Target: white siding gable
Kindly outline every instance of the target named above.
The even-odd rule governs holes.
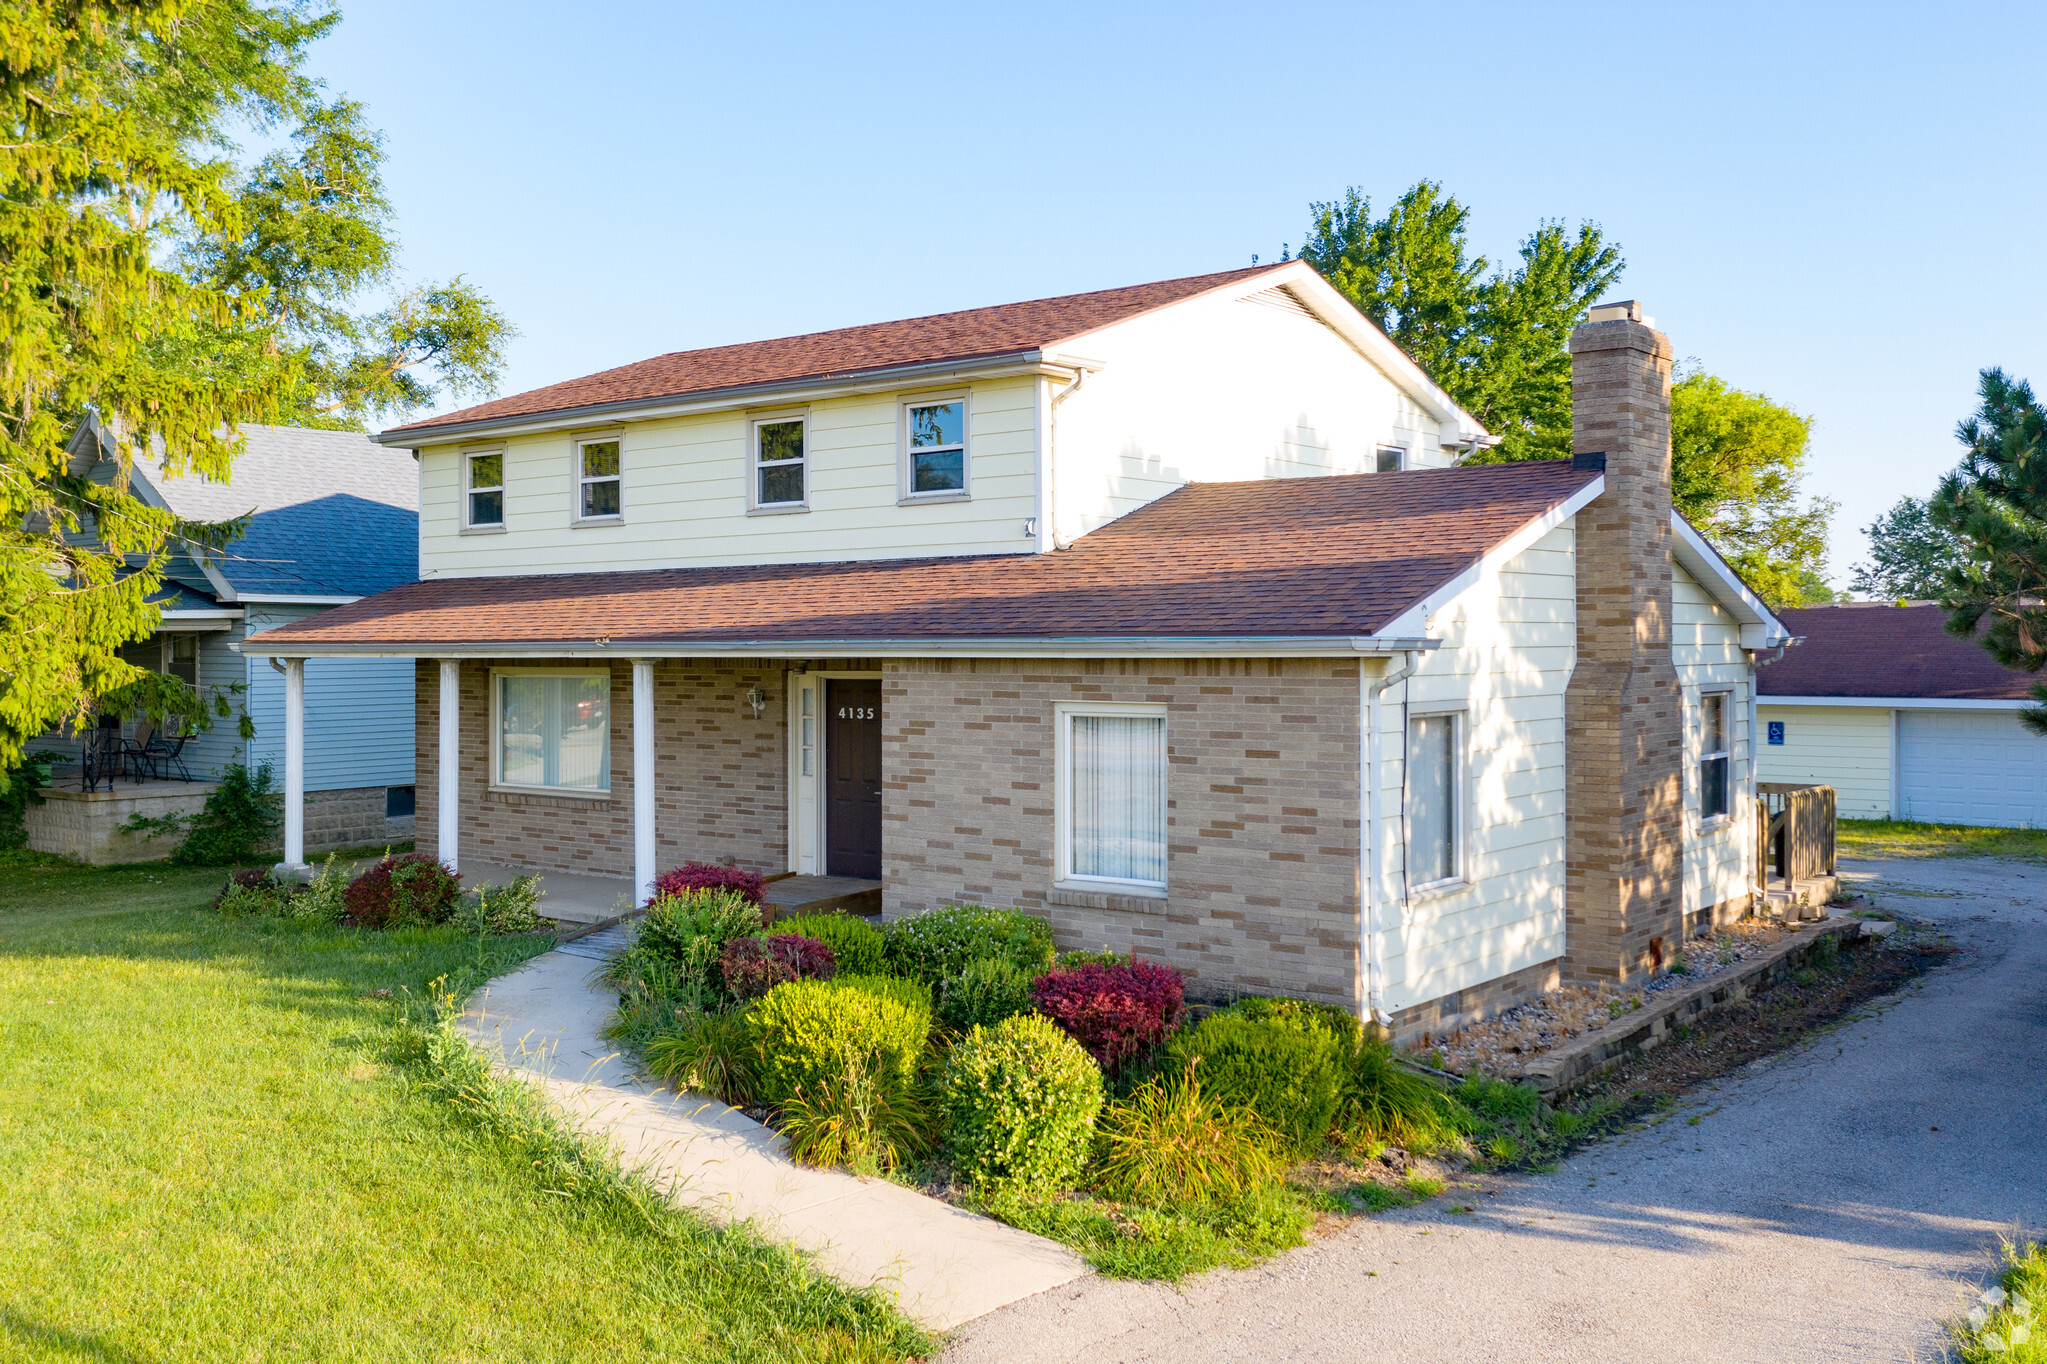
[[[1752,669],[1739,643],[1739,622],[1681,567],[1673,565],[1673,658],[1683,695],[1684,907],[1688,915],[1743,896],[1750,890],[1751,847],[1754,841],[1754,794],[1749,710]],[[1701,694],[1717,691],[1726,694],[1730,751],[1730,812],[1708,823],[1700,818]]]

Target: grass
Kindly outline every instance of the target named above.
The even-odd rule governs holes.
[[[427,983],[443,976],[485,978],[546,947],[546,938],[472,939],[446,928],[380,933],[261,920],[225,921],[204,908],[223,874],[155,866],[92,870],[20,853],[0,864],[0,1186],[0,1357],[18,1361],[403,1360],[883,1360],[919,1354],[930,1343],[873,1293],[852,1293],[813,1271],[791,1250],[675,1212],[625,1175],[518,1085],[499,1080],[422,1009]]]
[[[2047,861],[2047,830],[1943,825],[1903,821],[1842,819],[1837,824],[1837,854],[1850,857],[1939,857],[1998,856]]]
[[[1964,1316],[1951,1324],[1952,1356],[1966,1364],[2047,1364],[2047,1246],[2034,1242],[2006,1242],[1996,1284],[1981,1293]]]
[[[1175,1280],[1216,1267],[1245,1268],[1301,1244],[1322,1205],[1317,1199],[1286,1186],[1272,1183],[1231,1199],[1151,1207],[1080,1195],[1054,1199],[1007,1197],[991,1201],[981,1209],[1012,1225],[1075,1248],[1103,1277]]]

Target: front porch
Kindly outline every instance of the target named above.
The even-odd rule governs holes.
[[[486,884],[502,885],[525,873],[540,876],[541,915],[559,922],[584,924],[599,922],[633,912],[638,907],[630,878],[524,867],[470,857],[462,860],[459,868],[468,887]],[[882,882],[855,878],[784,873],[769,880],[763,899],[764,914],[769,921],[803,915],[839,912],[874,918],[880,914]]]
[[[84,791],[76,773],[67,776],[59,770],[56,783],[40,792],[45,802],[27,807],[23,816],[28,848],[93,865],[113,865],[157,860],[167,856],[180,840],[167,831],[152,838],[129,829],[133,820],[193,816],[201,810],[217,783],[146,778],[120,781],[116,786]]]

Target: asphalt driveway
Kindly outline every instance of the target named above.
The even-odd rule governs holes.
[[[1844,878],[1872,891],[1879,905],[1942,923],[1966,952],[1859,1019],[1717,1082],[1658,1125],[1581,1152],[1550,1175],[1485,1180],[1473,1214],[1451,1214],[1451,1199],[1366,1220],[1255,1271],[1214,1273],[1178,1288],[1089,1279],[1024,1301],[960,1328],[943,1358],[949,1364],[1045,1361],[1483,1361],[1888,1361],[1936,1357],[1942,1319],[1985,1274],[2000,1231],[2047,1232],[2047,868],[1994,858],[1843,863]]]

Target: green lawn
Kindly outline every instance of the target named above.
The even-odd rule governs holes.
[[[2047,860],[2047,830],[2035,830],[1941,825],[1902,821],[1842,819],[1837,825],[1837,854],[1845,857],[1921,857],[2000,856]]]
[[[205,907],[223,874],[153,866],[93,871],[0,852],[0,1326],[0,1357],[12,1361],[442,1361],[899,1359],[926,1342],[872,1295],[854,1295],[812,1272],[790,1252],[741,1233],[714,1232],[678,1213],[651,1220],[616,1201],[575,1195],[533,1158],[422,1088],[417,1002],[428,980],[465,968],[495,974],[546,946],[546,939],[476,941],[443,929],[380,934],[261,920],[223,921]]]

